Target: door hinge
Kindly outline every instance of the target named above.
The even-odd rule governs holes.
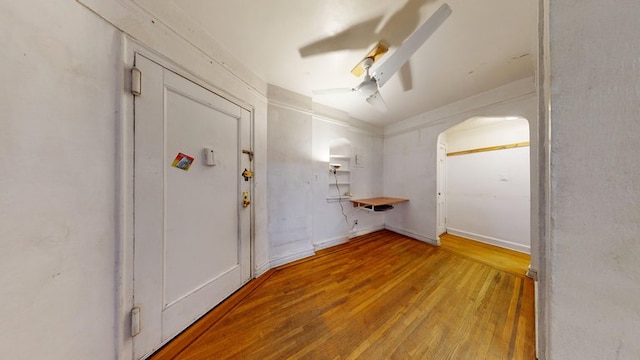
[[[141,71],[138,68],[134,67],[131,70],[131,93],[135,96],[140,96],[141,94],[141,89],[142,85],[141,81],[142,75]]]
[[[136,335],[140,333],[141,329],[140,314],[140,308],[138,307],[134,307],[131,311],[131,337],[135,337]]]

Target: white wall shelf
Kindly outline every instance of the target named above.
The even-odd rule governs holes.
[[[341,197],[335,196],[329,196],[328,198],[327,196],[327,201],[347,200],[349,201],[351,201],[351,196],[339,196]]]
[[[341,147],[341,148],[330,148],[329,165],[334,164],[340,165],[335,171],[329,168],[328,190],[327,199],[337,200],[338,199],[351,199],[351,183],[350,179],[351,155],[348,155],[350,148]]]

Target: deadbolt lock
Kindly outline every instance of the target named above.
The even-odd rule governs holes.
[[[242,191],[243,201],[243,207],[245,207],[245,208],[249,206],[251,202],[249,196],[250,196],[249,192],[245,191],[243,193]]]

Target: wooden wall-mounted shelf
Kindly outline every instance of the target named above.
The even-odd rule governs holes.
[[[385,211],[393,209],[393,204],[401,203],[410,201],[407,199],[402,198],[382,197],[374,197],[376,198],[358,199],[351,200],[353,206],[364,209],[370,211]]]

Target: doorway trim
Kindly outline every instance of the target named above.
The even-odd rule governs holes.
[[[447,221],[446,217],[447,211],[447,192],[446,175],[447,163],[446,159],[447,155],[447,144],[446,135],[443,131],[438,135],[436,145],[437,146],[436,153],[436,227],[437,231],[436,236],[438,243],[440,243],[440,236],[447,232]]]

